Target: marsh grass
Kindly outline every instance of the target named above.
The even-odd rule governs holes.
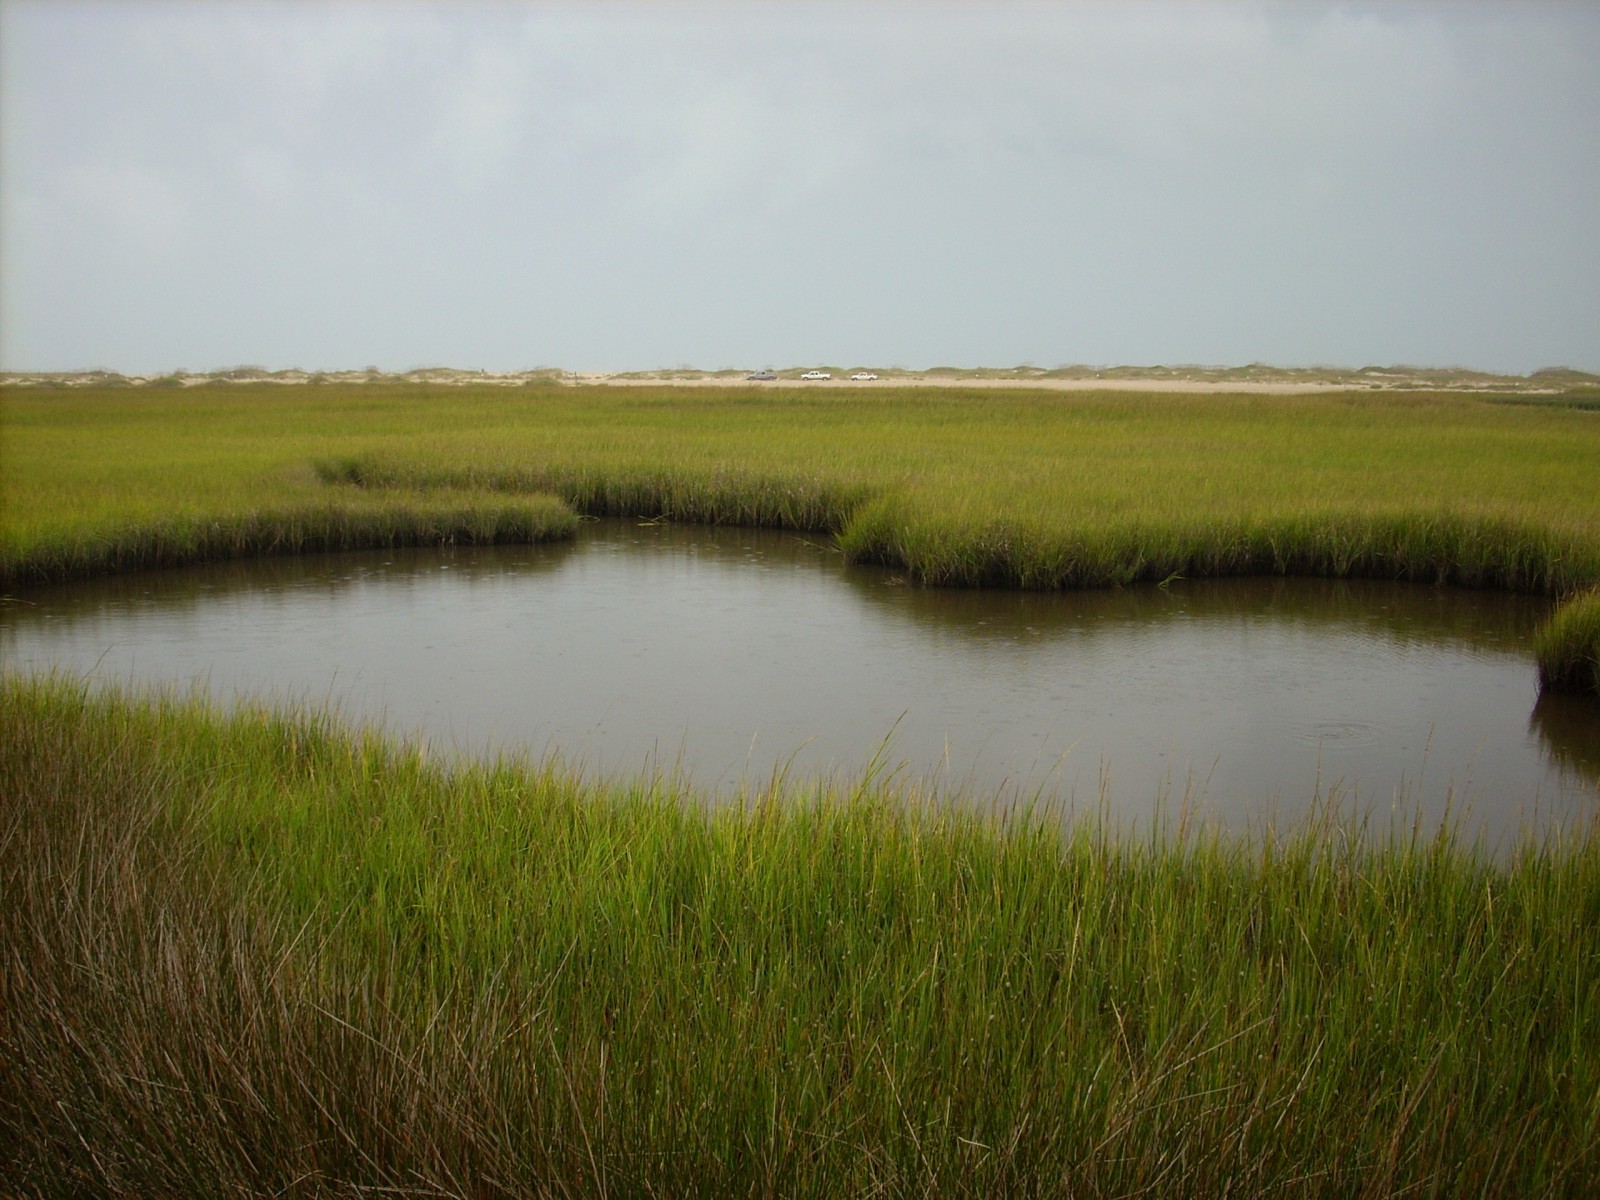
[[[423,545],[525,543],[571,537],[577,526],[577,514],[554,496],[439,490],[396,489],[379,496],[347,489],[348,495],[332,491],[297,504],[268,504],[239,511],[150,513],[142,517],[109,518],[87,528],[69,518],[38,522],[25,540],[0,547],[0,579],[15,584],[39,583],[132,570],[151,569],[235,558]]]
[[[95,692],[60,680],[4,680],[0,696],[0,1175],[18,1195],[883,1195],[1588,1195],[1600,1175],[1600,829],[1585,826],[1493,859],[1452,832],[1373,826],[1330,796],[1307,826],[1244,840],[1183,828],[1129,842],[1098,823],[984,819],[919,801],[868,774],[860,784],[756,789],[723,809],[686,804],[668,777],[597,788],[551,764],[442,762],[309,711],[241,710],[225,717],[198,700]]]
[[[231,385],[239,390],[232,400],[203,385],[156,391],[92,388],[81,394],[3,389],[0,399],[0,587],[85,575],[230,557],[417,544],[532,540],[571,536],[577,521],[569,506],[550,496],[493,494],[467,489],[392,489],[382,494],[324,483],[311,465],[319,450],[332,445],[374,445],[407,434],[419,445],[419,421],[449,423],[450,413],[411,401],[396,405],[356,388],[288,389],[271,385]]]
[[[1541,686],[1560,691],[1600,693],[1600,587],[1566,601],[1536,633],[1535,654],[1539,664]]]
[[[551,493],[582,513],[776,525],[834,532],[855,556],[891,560],[927,581],[1053,586],[1113,583],[1181,570],[1373,573],[1563,593],[1600,579],[1600,503],[1591,484],[1600,431],[1590,415],[1568,409],[1516,409],[1461,395],[1271,397],[828,388],[800,393],[748,389],[360,386],[302,389],[238,383],[160,391],[84,388],[65,393],[6,388],[0,399],[6,464],[0,562],[5,578],[38,577],[61,563],[116,558],[60,548],[71,543],[185,540],[194,522],[341,509],[358,522],[442,488],[462,499]]]
[[[850,559],[889,564],[928,584],[1056,588],[1262,573],[1379,577],[1569,596],[1600,581],[1599,423],[1573,406],[1509,407],[1496,397],[1422,392],[1288,397],[832,388],[780,393],[744,388],[563,388],[552,382],[510,389],[495,386],[202,384],[176,389],[85,388],[0,390],[0,586],[227,556],[449,542],[527,541],[571,535],[577,513],[829,531]],[[1561,641],[1579,657],[1544,667],[1548,680],[1583,679],[1585,643]]]
[[[774,784],[710,809],[665,776],[593,784],[551,762],[454,762],[302,710],[213,711],[202,700],[92,692],[63,680],[0,678],[0,1182],[20,1196],[777,1195],[1592,1195],[1600,1177],[1600,832],[1591,824],[1503,854],[1347,809],[1330,794],[1307,826],[1243,839],[1182,827],[1130,842],[1101,823],[974,816],[869,772],[859,784]],[[1364,574],[1575,595],[1540,638],[1547,684],[1593,670],[1600,557],[1599,429],[1590,413],[1448,396],[1275,398],[823,390],[354,387],[328,385],[0,391],[0,582],[7,584],[218,557],[435,541],[527,540],[570,533],[576,511],[829,530],[851,556],[895,563],[923,582],[1055,587],[1228,573]]]
[[[1042,588],[1122,586],[1170,579],[1258,575],[1364,577],[1545,593],[1584,579],[1600,567],[1587,537],[1574,529],[1551,529],[1532,522],[1443,509],[1431,511],[1329,509],[1317,514],[1281,512],[1160,519],[1129,513],[1085,521],[935,515],[912,520],[907,502],[875,506],[845,528],[839,541],[853,559],[905,567],[922,582],[939,585]]]
[[[425,467],[382,460],[354,458],[314,464],[321,479],[385,493],[390,489],[471,488],[478,492],[499,495],[546,494],[560,498],[578,512],[595,517],[641,517],[696,523],[830,532],[844,526],[870,492],[868,485],[831,480],[819,473],[764,472],[729,463],[688,470],[666,461],[617,463],[601,470],[584,464],[473,464],[462,467]]]

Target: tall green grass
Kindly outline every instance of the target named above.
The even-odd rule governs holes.
[[[358,458],[317,462],[316,471],[328,483],[345,483],[386,495],[391,489],[469,488],[489,494],[547,494],[559,497],[577,511],[590,516],[638,516],[696,523],[832,532],[846,525],[871,490],[864,482],[833,480],[818,472],[755,470],[733,461],[685,468],[664,455],[661,461],[615,463],[602,468],[584,464],[480,463],[443,467]]]
[[[426,491],[395,490],[382,495],[329,493],[295,504],[279,504],[210,513],[191,511],[106,521],[88,531],[69,520],[36,525],[24,547],[0,559],[0,578],[23,584],[235,558],[422,545],[524,543],[572,537],[579,520],[574,512],[557,498],[546,495],[515,496],[453,489]]]
[[[400,409],[364,398],[358,388],[333,397],[324,389],[263,386],[231,399],[202,389],[97,389],[87,394],[0,388],[0,587],[230,557],[440,543],[522,541],[571,536],[577,522],[568,505],[546,495],[513,496],[458,489],[395,489],[382,495],[323,482],[312,466],[318,449],[330,445],[375,445],[395,437],[396,422],[416,438],[418,427],[405,425]],[[444,411],[428,409],[434,419],[449,420]],[[401,409],[418,407],[414,396]]]
[[[682,803],[670,778],[597,789],[553,765],[439,763],[314,713],[245,711],[225,717],[195,701],[97,694],[61,681],[8,679],[0,692],[0,1177],[20,1195],[922,1196],[927,1195],[1588,1195],[1600,1180],[1600,830],[1590,825],[1495,861],[1454,836],[1367,827],[1332,798],[1313,824],[1247,841],[1178,829],[1131,844],[1090,822],[984,821],[875,787],[758,790],[720,810]]]
[[[844,529],[840,541],[854,559],[903,566],[923,582],[940,585],[1044,588],[1121,586],[1176,577],[1279,575],[1380,578],[1541,593],[1568,587],[1597,568],[1589,539],[1575,529],[1553,529],[1533,521],[1455,510],[1330,508],[1318,513],[1261,511],[1245,514],[1165,515],[1159,519],[1137,513],[1072,520],[1027,514],[999,517],[986,513],[937,513],[921,520],[913,516],[915,500],[896,500],[871,507]]]
[[[931,390],[764,392],[743,389],[323,387],[234,386],[157,390],[0,391],[5,513],[0,529],[9,571],[32,558],[41,526],[112,537],[177,513],[209,517],[302,502],[353,508],[376,500],[335,482],[366,482],[369,494],[416,487],[554,493],[582,511],[795,525],[840,532],[861,554],[911,554],[928,578],[1073,579],[1058,566],[1062,546],[1151,559],[1191,544],[1195,563],[1323,567],[1513,581],[1557,592],[1600,577],[1600,505],[1590,484],[1600,433],[1592,415],[1569,409],[1519,409],[1454,395],[1276,397]]]
[[[1600,695],[1600,587],[1569,600],[1557,610],[1535,635],[1535,652],[1539,665],[1542,686],[1562,691],[1589,692]]]

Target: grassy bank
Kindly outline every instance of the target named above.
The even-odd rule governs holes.
[[[1582,829],[1494,864],[1450,837],[1388,836],[1332,814],[1316,825],[1250,844],[1199,835],[1126,845],[1094,827],[997,826],[874,792],[784,792],[713,813],[683,802],[665,780],[600,792],[550,766],[440,765],[310,713],[218,715],[195,703],[94,696],[71,684],[8,680],[0,689],[0,1175],[17,1194],[56,1195],[1366,1195],[1584,1195],[1600,1178],[1600,829]]]
[[[583,512],[829,529],[856,555],[893,560],[928,581],[1070,587],[1163,576],[1173,569],[1374,573],[1561,592],[1600,580],[1600,503],[1591,480],[1600,452],[1600,422],[1578,409],[1513,407],[1480,397],[1446,395],[1291,397],[909,390],[762,393],[737,389],[322,387],[233,386],[174,389],[5,390],[0,396],[4,514],[0,524],[0,569],[10,581],[97,559],[77,546],[185,540],[190,523],[326,509],[363,519],[447,487],[458,496],[553,494]]]
[[[1600,693],[1600,587],[1574,597],[1560,607],[1538,632],[1535,644],[1542,686],[1564,691]]]
[[[1038,587],[1106,586],[1183,574],[1284,573],[1379,576],[1561,593],[1600,577],[1600,504],[1588,483],[1600,433],[1592,415],[1574,410],[1529,411],[1458,396],[1298,398],[1227,396],[997,394],[909,391],[788,397],[703,395],[606,396],[541,411],[537,433],[504,429],[448,447],[395,447],[323,464],[328,476],[378,487],[452,486],[555,493],[588,513],[827,528],[855,558],[892,563],[928,583]]]
[[[0,395],[0,586],[10,587],[93,574],[235,557],[422,544],[524,541],[571,536],[577,520],[567,504],[547,495],[512,496],[465,489],[393,489],[381,494],[325,484],[311,465],[315,452],[330,445],[380,445],[397,411],[350,394],[323,404],[311,388],[235,397],[159,388],[147,394],[107,388],[83,395],[10,389]],[[425,444],[414,424],[407,429]]]
[[[108,518],[87,529],[68,520],[43,524],[34,530],[26,551],[9,560],[6,571],[14,585],[239,558],[422,545],[525,543],[572,537],[579,517],[562,500],[546,495],[519,496],[452,489],[421,491],[395,489],[381,495],[320,493],[297,502],[245,506],[208,513],[193,509]]]

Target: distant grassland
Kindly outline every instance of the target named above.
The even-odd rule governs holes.
[[[185,388],[5,389],[0,408],[3,460],[0,585],[220,556],[414,542],[523,540],[571,534],[573,512],[830,530],[851,557],[897,565],[926,583],[1054,588],[1244,573],[1366,575],[1572,595],[1600,581],[1600,418],[1573,405],[1500,403],[1492,396],[1424,392],[1283,397],[914,389],[785,391],[731,388],[569,388],[547,383],[524,387],[210,385]],[[1600,674],[1583,634],[1593,619],[1546,676],[1561,685]]]
[[[353,529],[425,497],[556,495],[579,510],[833,530],[853,554],[896,561],[930,582],[1090,585],[1163,577],[1174,569],[1354,571],[1563,591],[1600,580],[1600,420],[1581,410],[1508,406],[1449,394],[1298,397],[824,390],[812,393],[677,389],[234,387],[3,393],[3,578],[13,581],[95,567],[96,554],[165,526],[345,510]]]

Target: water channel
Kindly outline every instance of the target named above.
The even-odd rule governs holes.
[[[0,658],[8,671],[62,670],[97,680],[204,687],[213,695],[323,704],[446,750],[558,754],[598,777],[675,771],[708,795],[728,796],[785,768],[790,779],[859,777],[869,762],[963,804],[1043,797],[1142,825],[1187,803],[1205,817],[1236,830],[1298,819],[1320,796],[1338,795],[1387,821],[1393,808],[1434,821],[1449,807],[1495,841],[1600,809],[1600,704],[1581,698],[1540,696],[1529,639],[1550,606],[1545,599],[1366,581],[1252,579],[1051,594],[919,588],[890,570],[847,566],[822,536],[630,522],[590,522],[574,544],[381,552],[232,563],[28,590],[0,605]]]

